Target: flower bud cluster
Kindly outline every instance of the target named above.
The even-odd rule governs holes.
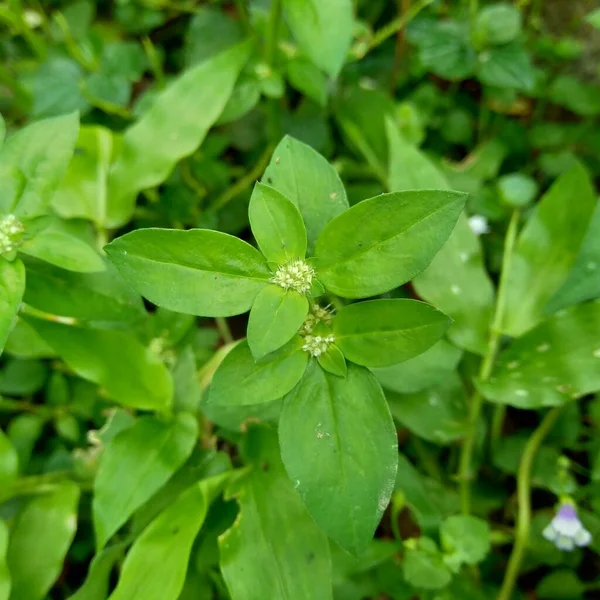
[[[22,224],[13,214],[0,218],[0,255],[7,254],[12,252],[17,249],[21,242],[25,230]]]
[[[295,260],[286,264],[279,266],[271,280],[271,282],[287,290],[293,290],[302,294],[306,294],[310,290],[313,279],[316,274],[314,269],[303,260]]]
[[[312,335],[306,335],[304,338],[304,344],[301,348],[315,358],[326,352],[330,344],[335,343],[335,336],[332,334],[323,336],[319,335],[314,336]]]

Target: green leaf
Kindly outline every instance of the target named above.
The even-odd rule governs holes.
[[[323,107],[327,106],[328,88],[328,82],[327,78],[322,72],[317,69],[313,63],[303,58],[292,58],[287,64],[287,68],[286,75],[289,82],[294,88],[313,100],[318,104]]]
[[[338,312],[333,322],[333,329],[337,345],[348,360],[369,367],[383,367],[415,357],[425,351],[441,338],[451,324],[451,320],[445,315],[426,303],[407,299],[382,299],[351,304],[344,307]]]
[[[6,561],[6,555],[9,541],[8,536],[8,529],[4,521],[0,519],[0,600],[9,600],[11,585],[11,577]]]
[[[600,30],[600,8],[597,8],[586,15],[586,21],[593,25],[595,28]]]
[[[589,393],[600,390],[600,301],[596,300],[560,311],[514,342],[500,355],[490,379],[479,383],[478,387],[486,398],[494,402],[530,409],[560,405]]]
[[[244,442],[242,451],[246,461],[253,466],[251,473],[229,486],[228,495],[236,498],[241,508],[235,524],[219,538],[220,567],[233,600],[332,600],[331,569],[328,541],[323,532],[316,527],[285,473],[280,460],[276,434],[267,428],[252,426]]]
[[[26,320],[36,331],[78,375],[103,387],[107,396],[126,406],[150,410],[164,410],[170,406],[172,399],[173,387],[171,375],[160,359],[131,335],[121,331],[83,328],[44,321],[27,317]]]
[[[440,531],[441,544],[446,556],[445,560],[450,567],[465,564],[473,565],[482,562],[490,550],[490,530],[487,522],[480,518],[468,515],[455,515],[448,518],[441,524]]]
[[[479,56],[479,68],[478,75],[481,82],[493,87],[514,89],[529,92],[535,87],[535,72],[529,55],[523,46],[518,41],[508,44],[497,46],[483,52]]]
[[[434,541],[429,538],[422,537],[417,540],[415,539],[408,540],[415,543],[409,546],[405,542],[405,551],[402,563],[402,570],[405,580],[416,588],[431,590],[441,589],[450,583],[452,576],[450,571],[443,561],[443,557]]]
[[[523,208],[533,203],[538,194],[539,188],[537,181],[533,177],[517,172],[502,176],[497,181],[497,188],[501,201],[506,205],[512,208]]]
[[[252,232],[261,251],[268,261],[279,263],[284,263],[294,259],[301,259],[305,257],[307,244],[306,232],[301,214],[294,204],[276,189],[257,182],[251,197],[248,212]]]
[[[310,58],[312,62],[332,77],[336,78],[343,66],[352,40],[353,22],[353,9],[351,0],[330,0],[326,2],[320,2],[316,0],[283,0],[283,7],[286,20],[302,51]]]
[[[102,258],[91,246],[78,238],[62,231],[55,231],[47,230],[40,233],[19,247],[19,251],[64,269],[72,271],[85,273],[102,271],[106,268]]]
[[[575,113],[584,117],[593,117],[600,114],[600,106],[599,89],[597,85],[590,85],[573,76],[567,75],[560,75],[552,83],[548,91],[549,100],[554,103],[565,107]]]
[[[78,273],[61,269],[35,259],[23,259],[27,269],[27,285],[23,301],[39,310],[52,314],[86,320],[111,321],[133,321],[145,315],[142,299],[125,281],[113,265],[109,261],[105,262],[106,271],[90,274]]]
[[[30,500],[16,518],[11,530],[7,558],[7,562],[12,578],[12,587],[11,600],[43,600],[62,571],[64,558],[75,534],[77,526],[77,509],[80,492],[78,486],[72,482],[64,482],[57,486],[49,493],[37,496]]]
[[[225,406],[243,406],[268,402],[281,398],[293,388],[303,376],[308,360],[308,354],[301,349],[302,341],[300,337],[296,337],[288,344],[276,352],[265,357],[259,361],[255,361],[246,341],[240,342],[225,358],[215,373],[211,385],[208,400],[210,404]]]
[[[478,238],[469,228],[466,216],[461,215],[447,242],[439,251],[425,270],[415,278],[414,284],[420,296],[448,314],[454,321],[447,334],[455,344],[472,352],[484,353],[487,347],[489,324],[491,320],[494,294],[492,285],[484,266],[481,245]],[[389,144],[390,166],[389,188],[394,191],[404,191],[410,189],[427,189],[433,187],[441,189],[450,189],[444,176],[424,154],[403,139],[395,124],[389,118],[386,123]]]
[[[206,316],[229,316],[247,312],[258,294],[267,284],[271,274],[263,257],[256,249],[239,239],[224,233],[202,229],[195,229],[186,231],[163,229],[142,229],[127,234],[111,242],[105,249],[109,257],[127,281],[142,295],[158,305],[173,311]]]
[[[262,182],[274,187],[295,204],[301,213],[307,232],[309,255],[313,252],[317,238],[327,223],[347,209],[348,203],[344,187],[335,169],[317,152],[309,146],[289,136],[285,136],[274,150],[272,159],[263,176]]]
[[[597,204],[594,190],[588,174],[583,167],[577,164],[557,180],[541,199],[520,235],[511,263],[506,282],[506,314],[503,325],[503,332],[517,337],[530,329],[540,320],[546,304],[566,279],[581,247]]]
[[[66,170],[73,153],[78,131],[79,121],[77,112],[36,122],[23,128],[6,140],[0,154],[0,170],[17,168],[25,178],[23,188],[18,196],[0,198],[0,211],[28,217],[38,216],[46,213],[48,205]]]
[[[19,459],[16,451],[10,440],[4,432],[0,429],[0,484],[3,486],[8,486],[15,480],[18,475],[19,467]]]
[[[378,380],[385,389],[402,394],[408,394],[418,392],[444,380],[451,372],[455,370],[462,356],[461,350],[442,339],[417,357],[388,367],[372,369]]]
[[[73,595],[69,596],[68,600],[104,600],[108,597],[110,580],[111,574],[115,565],[122,557],[127,544],[121,543],[106,548],[95,555],[91,562],[85,582]]]
[[[166,483],[188,458],[195,444],[198,432],[196,420],[190,414],[182,413],[173,420],[169,421],[150,416],[139,418],[133,426],[122,431],[109,442],[104,451],[94,485],[93,510],[94,527],[96,534],[96,546],[100,551],[112,536],[131,516],[135,511]]]
[[[582,582],[574,571],[562,568],[554,571],[542,578],[536,587],[536,593],[539,598],[545,600],[578,600],[583,599],[587,588],[586,584]],[[600,17],[600,9],[598,12]],[[600,19],[599,21],[599,29],[600,27]]]
[[[301,327],[309,311],[309,303],[307,298],[294,290],[286,290],[276,285],[268,285],[258,295],[251,309],[247,331],[249,347],[255,359],[259,360],[269,353],[275,351],[291,340]]]
[[[279,424],[279,434],[282,458],[287,472],[317,525],[346,550],[358,554],[366,548],[389,501],[395,481],[398,455],[396,431],[381,388],[371,373],[362,367],[349,364],[346,379],[325,372],[312,360],[303,378],[294,390],[285,397]]]
[[[341,377],[346,377],[347,371],[347,367],[345,357],[339,348],[334,344],[330,344],[325,353],[319,355],[317,358],[318,363],[325,371]]]
[[[250,47],[246,42],[208,59],[187,71],[158,95],[140,119],[124,133],[122,149],[109,174],[107,204],[107,226],[117,227],[126,223],[132,216],[137,194],[142,190],[156,186],[165,180],[179,160],[193,153],[203,141],[209,129],[219,117],[231,94],[240,71],[248,59]]]
[[[0,256],[0,355],[2,354],[8,337],[16,322],[17,315],[25,289],[25,269],[23,263],[19,260],[9,262]]]
[[[397,421],[416,435],[435,444],[446,445],[465,436],[467,429],[467,405],[465,391],[462,381],[456,373],[452,373],[436,385],[416,393],[401,395],[388,391],[386,395],[392,414]]]
[[[433,190],[429,191],[410,191],[385,194],[361,202],[337,217],[327,225],[318,239],[315,253],[319,278],[328,290],[343,297],[356,298],[371,296],[389,291],[411,279],[427,265],[449,236],[466,200],[466,196],[462,193]]]
[[[474,35],[479,42],[495,45],[505,44],[511,42],[517,38],[521,32],[521,14],[518,8],[506,3],[499,3],[488,6],[484,6],[476,17]]]
[[[52,200],[52,206],[59,215],[65,218],[83,218],[91,220],[101,226],[105,226],[112,217],[107,214],[107,180],[110,164],[119,148],[120,137],[115,134],[110,130],[100,126],[81,126],[73,157],[58,189]]]
[[[198,532],[205,521],[209,506],[216,495],[220,493],[230,475],[224,474],[197,482],[186,490],[147,527],[134,543],[125,560],[119,581],[109,600],[177,600],[184,585],[192,546]]]

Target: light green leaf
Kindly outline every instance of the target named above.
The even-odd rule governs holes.
[[[84,218],[90,220],[104,227],[110,218],[107,214],[107,179],[110,164],[118,150],[120,145],[120,137],[110,130],[100,126],[83,126],[80,130],[73,157],[64,177],[52,201],[53,208],[59,215],[65,218]]]
[[[421,537],[421,538],[408,540],[413,543],[410,545],[405,544],[405,551],[402,563],[402,571],[406,581],[417,588],[429,590],[440,589],[449,584],[452,578],[452,574],[443,561],[443,556],[434,541],[429,538]]]
[[[47,230],[38,234],[32,239],[27,241],[19,247],[19,251],[66,270],[85,273],[96,272],[105,270],[105,265],[100,255],[88,244],[76,237],[62,231],[55,231]]]
[[[587,21],[595,27],[595,28],[600,30],[600,8],[597,8],[586,15],[586,21]]]
[[[293,388],[303,376],[308,360],[308,354],[302,350],[302,339],[298,336],[288,344],[276,352],[265,357],[259,361],[255,361],[246,341],[242,341],[226,356],[213,377],[208,399],[208,403],[225,406],[260,404],[281,398]]]
[[[171,405],[173,390],[172,378],[168,370],[158,357],[131,335],[121,331],[83,328],[44,321],[27,317],[26,320],[36,331],[79,376],[103,387],[107,396],[126,406],[150,410],[164,410]]]
[[[316,361],[312,361],[300,383],[285,397],[279,424],[279,434],[282,458],[287,472],[317,525],[346,550],[358,554],[366,548],[390,499],[395,481],[398,455],[396,431],[381,388],[371,373],[362,367],[349,364],[346,379],[324,372]]]
[[[319,238],[316,246],[317,270],[320,280],[328,290],[343,297],[352,298],[367,297],[386,292],[408,281],[426,267],[449,236],[466,201],[466,196],[462,193],[433,190],[429,191],[409,191],[384,194],[361,202],[337,217],[326,226]]]
[[[521,43],[513,42],[491,48],[479,54],[479,66],[478,75],[481,82],[493,87],[514,89],[529,92],[535,87],[535,72],[529,55]]]
[[[23,128],[6,140],[0,154],[0,170],[17,168],[25,178],[23,187],[17,197],[0,199],[0,211],[28,217],[38,216],[46,213],[48,205],[66,170],[73,153],[79,125],[78,113],[71,114],[35,122]]]
[[[456,373],[452,373],[439,383],[434,386],[416,393],[401,395],[388,391],[386,395],[392,414],[396,420],[416,435],[435,444],[446,445],[464,436],[467,431],[467,405],[464,387],[460,378]]]
[[[49,493],[37,496],[30,500],[18,515],[11,529],[7,558],[7,562],[12,578],[12,587],[11,600],[43,600],[62,571],[63,561],[75,534],[77,526],[77,509],[80,492],[79,488],[74,482],[63,482]]]
[[[294,88],[313,100],[318,104],[323,107],[327,106],[328,90],[328,81],[326,76],[311,62],[303,58],[292,58],[287,64],[287,68],[286,75],[289,82]]]
[[[229,477],[227,473],[198,482],[186,490],[145,529],[135,542],[126,557],[118,584],[108,600],[176,600],[184,586],[192,546],[197,534],[204,522],[211,502],[221,491]]]
[[[596,300],[560,311],[514,342],[500,355],[490,379],[478,385],[484,396],[494,402],[530,409],[560,405],[589,393],[600,390],[600,301]]]
[[[228,494],[236,498],[240,506],[239,518],[219,539],[220,566],[233,600],[332,600],[330,555],[328,541],[323,532],[316,527],[284,471],[280,460],[276,434],[266,427],[250,427],[242,449],[244,457],[253,467],[250,473],[230,486]]]
[[[461,350],[444,340],[440,340],[430,348],[415,358],[388,367],[372,369],[378,380],[385,389],[402,394],[408,394],[418,392],[434,385],[445,379],[451,372],[455,370],[462,356]]]
[[[289,136],[285,136],[274,150],[272,159],[263,176],[262,182],[274,187],[297,206],[302,216],[307,232],[309,255],[313,252],[317,238],[327,223],[348,208],[348,204],[345,189],[335,169],[317,152],[309,146]]]
[[[111,574],[115,565],[122,557],[127,546],[126,542],[105,548],[95,555],[91,562],[85,582],[68,600],[104,600],[108,597],[110,580]]]
[[[17,315],[25,289],[25,269],[23,263],[19,260],[9,262],[0,256],[0,355],[1,355],[9,335],[15,324]]]
[[[108,182],[107,225],[112,228],[122,225],[129,220],[133,212],[137,194],[142,190],[156,186],[166,179],[178,161],[194,152],[202,142],[228,101],[240,71],[248,59],[250,47],[247,43],[243,43],[206,60],[188,70],[155,98],[150,107],[137,122],[124,133],[122,149],[110,172]]]
[[[426,303],[408,299],[380,299],[346,305],[338,312],[333,322],[333,330],[337,345],[348,360],[369,367],[382,367],[401,362],[419,355],[430,347],[442,337],[452,322],[447,316]]]
[[[307,241],[306,232],[301,214],[294,204],[276,189],[257,182],[251,197],[248,212],[252,232],[261,251],[268,261],[279,263],[285,263],[293,259],[303,259],[306,253]]]
[[[17,453],[13,445],[10,440],[4,432],[0,429],[0,486],[9,486],[17,477],[19,469],[19,461]]]
[[[593,186],[585,169],[577,164],[557,180],[541,199],[520,235],[512,260],[506,283],[506,315],[503,325],[503,332],[513,336],[519,336],[533,327],[540,321],[545,305],[564,282],[574,263],[584,239],[597,203]]]
[[[293,290],[286,290],[276,285],[268,285],[258,295],[252,307],[250,314],[247,333],[249,346],[256,361],[285,345],[299,330],[309,311],[309,303],[306,297]]]
[[[6,561],[6,556],[8,545],[8,529],[4,521],[0,519],[0,600],[9,600],[11,585],[11,577]]]
[[[490,530],[487,522],[480,518],[469,515],[455,515],[445,519],[440,528],[440,534],[441,544],[445,554],[445,560],[450,568],[459,567],[463,564],[475,565],[481,562],[490,551]]]
[[[205,316],[231,316],[248,311],[257,295],[267,284],[272,275],[262,255],[253,247],[239,239],[218,231],[195,229],[186,231],[163,229],[144,229],[131,232],[113,241],[105,249],[110,259],[136,290],[155,304],[174,311]]]
[[[61,269],[35,259],[23,259],[27,269],[27,284],[24,301],[31,306],[48,313],[85,320],[114,321],[133,321],[145,315],[142,299],[129,285],[110,262],[104,262],[105,271],[91,274],[78,273]]]
[[[346,377],[347,373],[347,367],[345,358],[338,346],[334,344],[330,344],[325,352],[319,355],[317,358],[318,363],[325,371],[341,377]]]
[[[97,548],[102,549],[115,532],[130,518],[133,513],[168,481],[190,455],[197,437],[197,423],[191,415],[183,413],[170,422],[159,418],[149,416],[138,419],[135,424],[116,435],[107,446],[102,457],[97,476],[94,482],[93,513]]]
[[[496,45],[505,44],[511,42],[517,38],[521,32],[521,14],[518,8],[507,3],[503,2],[483,7],[476,18],[474,34],[477,40],[483,43]]]
[[[302,50],[311,60],[315,64],[332,77],[336,78],[344,64],[352,39],[353,21],[353,10],[351,0],[330,0],[323,2],[316,0],[283,0],[283,7],[286,20],[293,34]]]

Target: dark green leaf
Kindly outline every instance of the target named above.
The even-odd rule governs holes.
[[[519,42],[497,46],[482,52],[479,56],[479,78],[483,84],[500,88],[511,88],[524,91],[532,91],[535,83],[535,74],[529,54]]]
[[[3,486],[8,486],[15,480],[18,474],[19,466],[18,456],[16,451],[10,440],[2,430],[0,430],[0,484]]]

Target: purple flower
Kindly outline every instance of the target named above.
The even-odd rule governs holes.
[[[589,545],[592,539],[591,535],[585,528],[578,517],[575,505],[569,501],[562,502],[556,514],[549,525],[545,528],[542,534],[546,539],[554,543],[559,550],[571,551],[576,547],[583,547]]]

